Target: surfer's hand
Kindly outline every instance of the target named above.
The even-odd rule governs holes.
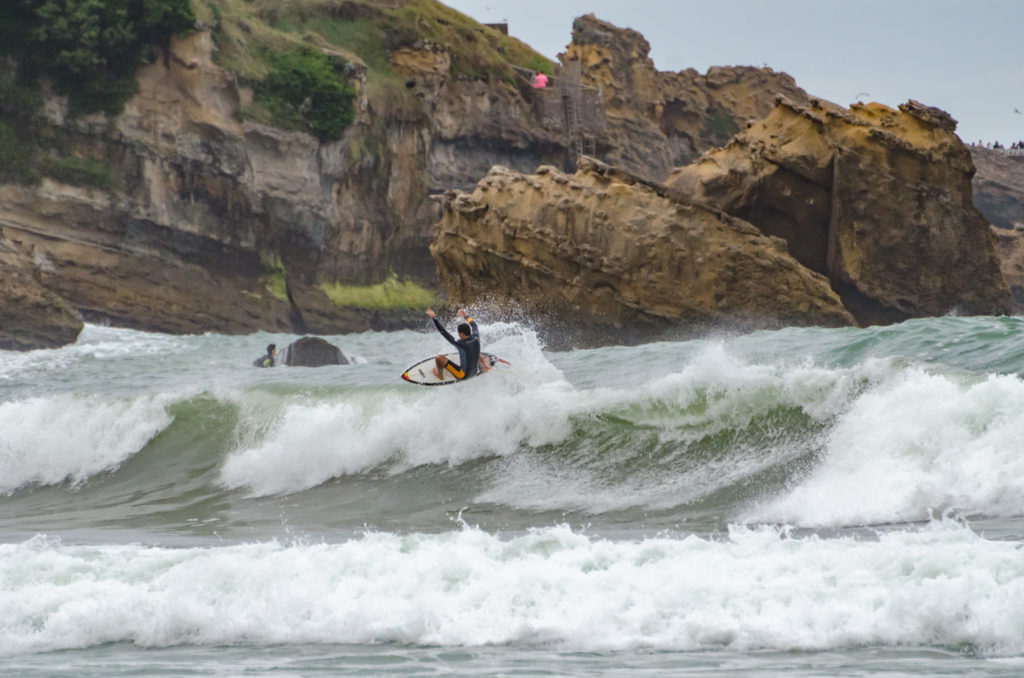
[[[435,317],[435,312],[431,309],[427,309],[426,314],[427,314],[429,318],[434,319]]]
[[[463,318],[467,317],[467,312],[463,309],[459,309],[457,313],[458,316]]]

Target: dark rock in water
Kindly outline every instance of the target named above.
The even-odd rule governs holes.
[[[283,358],[284,365],[293,366],[317,367],[328,365],[344,365],[350,363],[339,348],[318,337],[303,337],[286,347]]]

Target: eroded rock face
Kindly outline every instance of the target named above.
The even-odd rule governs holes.
[[[340,349],[320,337],[304,337],[288,345],[284,350],[284,364],[290,366],[316,367],[330,365],[345,365],[349,362]]]
[[[65,152],[101,160],[109,168],[114,188],[82,188],[47,179],[37,186],[0,185],[0,228],[34,250],[47,266],[37,271],[39,282],[68,301],[88,319],[155,331],[247,333],[255,330],[332,333],[403,325],[403,314],[333,307],[318,285],[326,281],[376,283],[392,272],[430,284],[437,278],[427,247],[439,212],[429,193],[453,186],[470,186],[496,161],[532,167],[565,154],[535,122],[528,101],[507,81],[489,83],[449,76],[450,57],[443,47],[426,43],[396,51],[393,63],[415,98],[368,97],[363,65],[354,58],[350,76],[358,92],[357,119],[339,142],[320,143],[312,136],[239,120],[238,114],[252,94],[214,61],[212,34],[201,31],[171,41],[169,54],[138,71],[139,90],[116,119],[98,114],[71,120],[60,97],[47,97],[44,108],[48,133]],[[267,289],[272,277],[287,282],[287,297]]]
[[[139,91],[115,120],[101,114],[69,119],[62,99],[49,97],[43,106],[49,133],[64,152],[95,159],[107,169],[113,186],[102,188],[74,186],[45,178],[39,185],[0,185],[0,229],[34,250],[40,284],[65,299],[87,319],[148,330],[182,333],[210,331],[233,333],[306,330],[299,309],[270,293],[265,283],[275,270],[268,262],[281,262],[291,275],[311,275],[319,264],[326,223],[332,222],[330,185],[323,187],[321,170],[338,148],[321,148],[312,137],[236,120],[243,93],[232,75],[212,63],[213,44],[209,33],[201,31],[172,41],[167,58],[142,68],[138,74]]]
[[[1001,271],[1011,293],[1012,312],[1017,315],[1024,314],[1024,231],[1015,229],[1011,230],[993,227],[993,233],[997,241]]]
[[[119,205],[104,194],[44,180],[39,187],[29,188],[8,185],[0,188],[0,231],[31,255],[35,280],[91,322],[110,322],[118,326],[175,333],[191,333],[207,331],[242,332],[272,327],[284,332],[291,328],[288,303],[273,297],[259,282],[258,259],[250,262],[251,270],[245,269],[246,258],[234,256],[230,247],[219,245],[210,239],[177,231],[148,222],[125,217]]]
[[[974,204],[993,226],[1002,229],[1011,229],[1024,230],[1024,156],[1009,156],[998,150],[979,148],[970,148],[971,154],[976,170],[972,183]]]
[[[0,277],[0,350],[28,350],[44,348],[55,348],[75,341],[83,328],[83,320],[67,302],[41,285],[33,276],[35,265],[18,250],[5,240],[0,237],[0,269],[3,273]]]
[[[443,213],[431,249],[444,288],[463,305],[486,301],[494,289],[514,300],[519,309],[576,329],[570,340],[585,343],[609,339],[640,341],[652,338],[650,333],[709,324],[735,322],[754,327],[775,327],[786,324],[845,325],[854,322],[824,277],[803,267],[788,253],[782,240],[765,235],[749,224],[716,210],[675,199],[665,188],[592,160],[583,160],[577,173],[569,176],[552,167],[543,167],[530,176],[496,166],[470,193],[451,191],[443,196]]]
[[[954,134],[955,122],[944,112],[911,101],[895,110],[880,104],[856,105],[848,110],[817,99],[807,108],[782,99],[769,116],[738,135],[727,147],[707,154],[694,164],[677,170],[667,184],[692,200],[720,208],[757,226],[763,232],[783,238],[794,256],[807,268],[826,274],[848,308],[863,325],[957,312],[968,314],[1006,313],[1009,309],[1009,292],[1002,278],[989,225],[971,203],[972,164],[969,151]]]
[[[674,167],[687,164],[707,150],[723,145],[750,120],[760,120],[772,110],[776,96],[781,95],[795,102],[807,103],[808,96],[789,75],[766,68],[742,67],[712,67],[703,76],[693,69],[677,72],[658,72],[649,56],[650,44],[635,30],[619,28],[588,14],[574,20],[572,42],[560,57],[564,61],[581,61],[583,84],[603,90],[608,114],[608,133],[601,142],[603,157],[607,162],[635,174],[658,181],[666,180]]]
[[[70,120],[59,97],[49,97],[44,107],[48,132],[65,150],[107,162],[116,188],[88,189],[47,180],[34,187],[0,185],[0,234],[18,242],[35,281],[91,320],[150,330],[174,332],[250,332],[255,330],[330,333],[403,326],[402,316],[333,306],[320,287],[323,281],[378,282],[391,272],[433,284],[438,274],[427,250],[441,211],[428,194],[453,188],[470,189],[495,163],[526,173],[543,164],[562,165],[568,149],[566,138],[541,127],[531,106],[532,91],[500,77],[487,81],[452,75],[447,48],[425,41],[394,51],[391,63],[410,97],[369,97],[362,64],[352,59],[350,77],[359,92],[356,121],[340,141],[322,144],[310,136],[238,120],[252,93],[214,63],[212,35],[201,30],[172,42],[169,54],[138,72],[139,91],[116,120],[99,115]],[[602,88],[608,107],[607,134],[596,140],[598,155],[626,169],[619,184],[646,186],[627,173],[661,181],[673,167],[726,142],[735,130],[770,113],[777,93],[811,112],[777,120],[786,143],[764,139],[764,150],[721,161],[724,172],[701,172],[701,198],[785,240],[795,260],[826,275],[864,322],[932,312],[1002,308],[989,293],[963,296],[963,279],[978,273],[978,290],[987,285],[984,245],[969,228],[961,234],[968,245],[959,259],[940,250],[958,236],[953,204],[961,200],[962,158],[941,148],[952,133],[919,109],[916,114],[922,129],[937,129],[935,147],[905,147],[899,112],[842,124],[883,140],[877,149],[861,148],[857,132],[840,132],[839,114],[825,120],[788,75],[758,68],[712,68],[705,74],[656,72],[643,36],[588,16],[577,20],[565,58],[581,62],[583,85]],[[906,167],[932,172],[928,157],[951,162],[946,179],[933,173],[915,184]],[[957,274],[935,281],[916,264],[932,257]],[[894,222],[930,225],[882,236],[865,225]],[[868,196],[898,194],[898,205],[875,208]],[[678,317],[719,317],[697,302]],[[270,278],[287,282],[287,295],[269,291]],[[800,304],[793,297],[777,306],[783,317]],[[580,252],[602,259],[600,239]],[[921,298],[904,294],[916,286],[937,290]],[[856,182],[862,167],[879,169],[876,176]],[[663,318],[659,311],[636,310],[639,319]],[[918,253],[878,258],[877,249]],[[734,311],[743,313],[748,301],[741,294]],[[949,179],[953,194],[935,188]],[[909,207],[921,194],[919,214]],[[673,301],[665,318],[677,318]],[[845,182],[831,181],[837,167]]]

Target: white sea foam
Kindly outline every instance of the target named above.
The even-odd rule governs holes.
[[[140,332],[133,330],[92,325],[86,325],[75,343],[58,349],[44,349],[24,352],[12,351],[0,351],[0,379],[12,380],[20,376],[50,372],[58,374],[89,359],[109,361],[127,357],[160,356],[179,349],[188,339],[161,334]]]
[[[521,444],[536,445],[562,439],[568,434],[569,425],[558,385],[541,385],[527,390],[502,388],[497,375],[458,387],[460,391],[436,389],[431,397],[394,397],[381,401],[357,400],[318,402],[297,402],[287,405],[261,441],[246,445],[228,457],[220,475],[225,487],[247,487],[256,495],[288,493],[307,489],[338,476],[357,473],[388,463],[396,470],[427,464],[459,464],[469,459],[512,454]]]
[[[1016,376],[991,376],[977,384],[949,374],[937,374],[914,368],[903,371],[860,396],[840,418],[828,436],[818,468],[790,492],[751,511],[747,518],[810,526],[864,524],[921,520],[951,507],[966,513],[999,516],[1024,515],[1024,456],[1021,452],[1024,438],[1024,383]]]
[[[291,399],[268,427],[261,420],[264,412],[243,413],[238,449],[226,458],[220,480],[228,488],[247,488],[256,496],[296,492],[313,487],[335,477],[362,472],[388,463],[396,471],[427,464],[459,464],[471,459],[512,454],[523,445],[535,446],[563,439],[570,432],[571,388],[542,354],[534,337],[515,335],[489,346],[496,352],[512,361],[515,369],[483,376],[456,387],[431,388],[411,387],[383,398],[377,393],[340,395],[316,402],[304,396]]]
[[[546,360],[532,336],[512,335],[517,344],[494,349],[512,357],[516,376],[497,374],[452,388],[410,390],[382,401],[376,396],[361,400],[356,396],[314,402],[303,396],[289,402],[268,427],[264,410],[243,417],[238,448],[224,463],[220,481],[228,488],[247,488],[256,496],[297,492],[342,475],[360,473],[387,463],[397,471],[424,464],[457,464],[480,457],[509,456],[526,448],[564,442],[574,432],[573,419],[609,414],[655,432],[660,440],[681,444],[750,425],[753,420],[779,408],[798,408],[814,420],[825,421],[839,414],[867,384],[892,372],[891,361],[877,360],[855,369],[797,368],[747,364],[730,355],[721,343],[709,343],[677,372],[664,375],[660,368],[648,382],[595,388],[575,388]],[[598,513],[633,506],[660,508],[681,505],[805,452],[800,446],[762,447],[751,445],[705,463],[687,473],[665,473],[663,468],[650,468],[624,483],[608,483],[607,479],[582,468],[554,468],[525,459],[513,461],[494,487],[484,491],[477,499],[527,509],[579,509]],[[623,454],[640,457],[644,451],[627,446]]]
[[[119,642],[158,647],[182,644],[402,643],[428,645],[534,644],[574,651],[600,651],[636,648],[667,650],[825,650],[871,645],[973,646],[990,655],[1024,653],[1024,564],[1018,544],[985,540],[957,523],[936,523],[920,531],[888,532],[876,540],[791,538],[776,529],[732,529],[726,539],[664,538],[613,542],[551,527],[506,540],[471,528],[442,534],[372,534],[340,544],[288,545],[269,543],[195,549],[170,549],[135,546],[66,547],[40,537],[25,543],[0,545],[0,654],[50,651]]]
[[[94,474],[114,468],[142,448],[150,439],[171,422],[163,398],[155,396],[139,396],[128,400],[94,395],[85,396],[62,394],[51,397],[39,397],[0,403],[0,494],[8,493],[28,483],[58,484],[67,480],[78,484]]]

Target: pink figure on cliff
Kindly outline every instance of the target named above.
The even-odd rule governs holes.
[[[548,78],[545,73],[541,72],[537,72],[532,81],[533,87],[538,88],[545,88],[548,82]]]

